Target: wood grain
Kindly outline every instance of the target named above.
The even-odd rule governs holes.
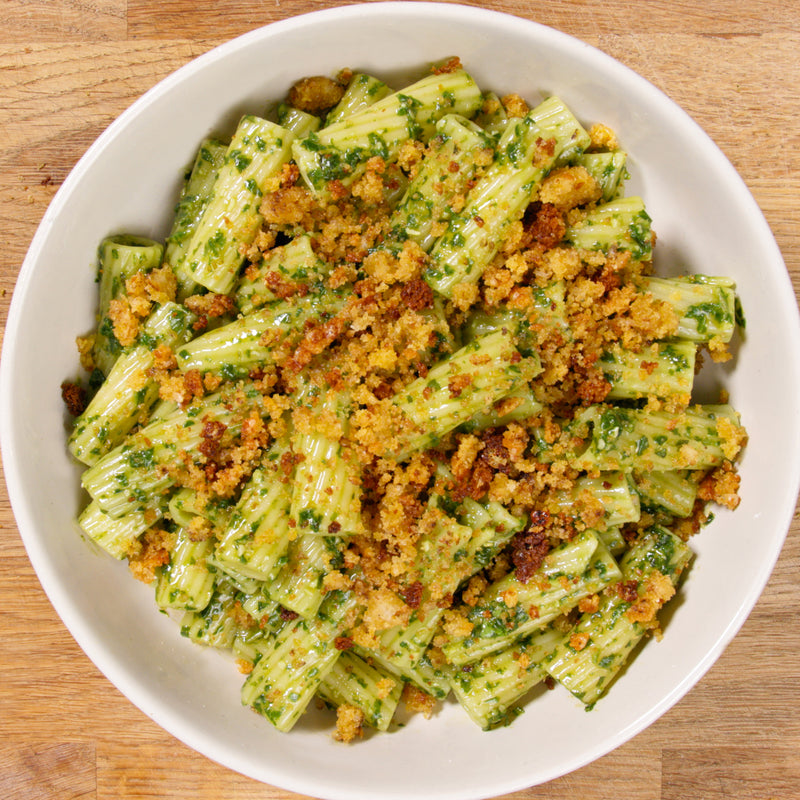
[[[95,796],[96,779],[95,770],[95,748],[92,744],[48,743],[40,745],[0,749],[0,762],[3,766],[3,773],[0,777],[0,789],[5,795],[23,800],[49,800],[56,797],[91,798]]]
[[[321,0],[3,0],[0,11],[0,323],[4,323],[19,266],[46,206],[74,164],[97,135],[140,94],[188,60],[233,36],[287,16],[335,5]],[[203,800],[289,800],[300,796],[256,783],[216,765],[172,739],[121,696],[83,654],[53,611],[27,560],[4,488],[0,501],[0,795],[17,800],[113,800],[193,797]],[[490,6],[558,28],[604,50],[650,80],[680,104],[708,132],[739,171],[761,207],[783,252],[796,292],[800,294],[800,128],[797,124],[800,44],[800,4],[776,0],[602,0],[495,0]],[[799,624],[800,520],[796,514],[789,537],[765,592],[744,627],[709,673],[685,699],[642,734],[602,759],[556,781],[507,796],[506,800],[618,800],[800,800],[800,628]]]

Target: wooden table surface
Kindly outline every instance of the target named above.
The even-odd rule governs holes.
[[[4,325],[18,270],[47,204],[85,149],[120,112],[165,75],[221,42],[253,28],[297,14],[335,5],[321,0],[0,0],[0,328]],[[800,67],[800,1],[784,0],[497,0],[486,5],[557,28],[605,51],[649,79],[681,105],[708,132],[742,175],[772,227],[797,291],[800,287]],[[3,484],[0,488],[0,797],[18,800],[77,798],[107,800],[127,798],[290,799],[298,795],[260,784],[217,765],[170,737],[117,692],[80,650],[49,604],[26,556]],[[684,700],[641,735],[597,762],[553,782],[508,796],[522,799],[639,800],[787,800],[800,797],[800,587],[800,523],[796,514],[785,548],[765,592],[744,627],[710,672]]]

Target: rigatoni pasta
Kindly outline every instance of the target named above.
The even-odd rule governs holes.
[[[537,682],[555,679],[590,708],[606,692],[638,641],[658,629],[658,611],[676,592],[691,551],[688,541],[709,518],[709,502],[733,509],[738,503],[736,460],[747,438],[737,413],[725,395],[714,405],[692,402],[703,351],[722,362],[742,317],[734,284],[722,276],[657,277],[652,273],[655,237],[643,197],[625,196],[628,157],[603,121],[580,120],[561,97],[525,98],[480,85],[453,57],[407,87],[391,87],[379,77],[343,70],[334,78],[312,76],[297,82],[267,118],[245,114],[228,143],[207,138],[187,173],[166,243],[135,236],[111,236],[101,244],[98,328],[78,341],[87,382],[64,382],[63,393],[75,418],[67,447],[86,468],[81,483],[90,498],[78,520],[85,536],[153,587],[158,607],[176,617],[181,634],[195,643],[231,652],[245,675],[241,701],[282,731],[290,730],[313,701],[337,708],[336,736],[344,741],[391,728],[399,705],[428,714],[451,695],[484,730],[512,722]]]

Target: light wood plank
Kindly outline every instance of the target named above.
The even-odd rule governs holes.
[[[676,20],[681,20],[680,30],[712,35],[748,35],[770,30],[791,30],[791,16],[787,19],[785,3],[780,0],[757,0],[747,3],[747,13],[739,13],[739,6],[726,0],[714,0],[701,4],[687,0],[649,0],[645,4],[619,0],[606,0],[601,4],[575,0],[565,0],[555,3],[544,0],[495,0],[491,4],[468,0],[463,4],[491,8],[551,26],[586,40],[598,35],[625,32],[652,35],[676,30]],[[175,29],[184,29],[193,37],[205,36],[229,38],[285,17],[329,7],[354,4],[350,2],[329,2],[325,0],[286,0],[268,4],[254,0],[196,0],[189,12],[185,0],[165,0],[156,5],[148,0],[128,0],[129,36],[136,37],[170,36]]]
[[[148,800],[159,798],[191,798],[195,800],[306,800],[314,799],[265,785],[223,769],[162,733],[161,737],[152,737],[132,748],[110,741],[98,746],[97,781],[98,800],[126,797]]]
[[[47,41],[55,42],[125,38],[127,30],[126,0],[60,0],[56,3],[49,0],[4,0],[0,10],[0,42],[25,43]]]
[[[766,747],[709,747],[666,749],[663,755],[662,766],[664,785],[660,800],[763,800],[796,800],[800,795],[800,770],[795,749],[779,745]]]
[[[95,773],[96,758],[94,744],[48,743],[40,745],[13,747],[0,747],[0,795],[17,800],[93,800],[97,797]]]

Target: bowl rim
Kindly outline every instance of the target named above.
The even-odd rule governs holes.
[[[673,112],[691,127],[743,198],[756,212],[753,221],[760,239],[772,249],[771,257],[784,265],[783,274],[775,278],[783,283],[783,291],[777,300],[791,325],[788,351],[800,353],[800,320],[795,293],[776,240],[750,190],[723,153],[700,126],[658,87],[603,51],[557,29],[505,12],[448,2],[406,2],[391,0],[387,2],[361,3],[318,10],[273,22],[235,37],[194,58],[156,83],[118,115],[81,156],[51,201],[38,226],[18,274],[8,314],[0,363],[0,443],[9,498],[23,544],[43,589],[72,636],[105,677],[135,705],[161,727],[208,758],[255,779],[265,781],[263,775],[255,775],[244,759],[221,761],[203,732],[196,732],[163,712],[150,696],[122,680],[115,661],[104,652],[102,644],[82,617],[75,613],[33,525],[29,509],[28,494],[17,471],[19,440],[13,425],[10,377],[15,368],[14,342],[35,266],[52,224],[98,156],[137,115],[188,76],[201,71],[251,43],[281,36],[284,32],[325,22],[329,18],[368,16],[387,19],[397,15],[442,17],[453,13],[478,25],[482,20],[524,26],[569,48],[582,48],[613,69],[670,105]],[[568,766],[535,782],[546,782],[581,767],[615,749],[645,729],[681,699],[713,665],[747,619],[771,575],[789,531],[800,486],[800,434],[793,444],[793,463],[784,490],[783,536],[777,537],[768,558],[762,559],[757,578],[741,601],[737,613],[694,669],[668,694],[611,742],[598,742],[596,747],[565,761]],[[292,781],[281,775],[279,786],[301,793],[325,791],[324,798],[354,800],[371,795],[311,785],[300,776]],[[524,780],[500,777],[493,792],[502,794],[534,785]],[[485,793],[471,794],[460,791],[437,796],[442,800],[487,797]],[[407,796],[386,792],[386,798]]]

